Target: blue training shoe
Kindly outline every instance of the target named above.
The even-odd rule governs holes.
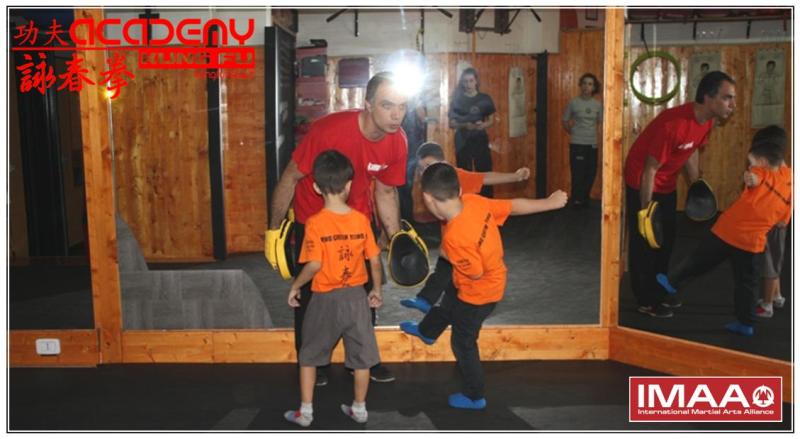
[[[676,294],[677,290],[671,285],[667,276],[662,273],[656,274],[657,283],[669,294]]]
[[[418,323],[411,321],[405,321],[400,323],[400,327],[402,331],[406,333],[417,337],[425,343],[431,345],[435,343],[436,339],[432,339],[424,336],[419,332]]]
[[[404,299],[400,301],[401,305],[408,308],[416,309],[426,314],[430,311],[431,305],[426,299],[418,297],[414,297],[412,298]]]
[[[455,408],[477,410],[481,410],[486,408],[487,403],[485,397],[477,400],[473,400],[467,397],[462,393],[456,393],[448,396],[448,403],[451,407]]]
[[[747,336],[754,336],[754,330],[753,326],[744,324],[738,321],[725,325],[725,329],[729,331],[740,335]]]

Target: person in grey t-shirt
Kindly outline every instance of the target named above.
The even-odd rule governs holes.
[[[562,118],[563,128],[569,133],[570,137],[571,197],[574,206],[588,206],[590,193],[596,174],[598,143],[599,145],[598,127],[602,126],[603,104],[592,97],[599,92],[600,84],[596,77],[590,73],[585,73],[579,80],[581,94],[569,101]]]

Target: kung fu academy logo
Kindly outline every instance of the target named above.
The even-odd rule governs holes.
[[[782,422],[782,377],[630,377],[629,382],[629,422]]]
[[[21,92],[37,91],[44,95],[49,88],[79,92],[87,85],[106,86],[109,99],[117,99],[122,88],[136,77],[125,62],[124,51],[135,51],[137,67],[141,69],[192,69],[198,75],[216,79],[224,76],[242,78],[253,77],[255,69],[255,47],[245,47],[246,42],[254,34],[254,20],[249,18],[244,26],[234,20],[183,18],[176,23],[162,18],[131,19],[124,22],[119,18],[108,18],[96,21],[92,18],[75,19],[66,29],[54,19],[47,27],[42,29],[33,21],[14,27],[11,51],[20,55],[17,65]],[[84,63],[89,51],[106,51],[106,67],[93,75]],[[52,63],[56,52],[66,52],[72,56],[66,63],[66,72],[56,75]],[[156,34],[165,36],[154,38]]]

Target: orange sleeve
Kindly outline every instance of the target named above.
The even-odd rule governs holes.
[[[484,173],[466,171],[457,167],[456,170],[460,186],[461,186],[462,194],[476,194],[480,192],[484,184]]]
[[[313,261],[317,261],[321,262],[323,258],[323,253],[322,244],[320,238],[320,231],[317,229],[315,221],[309,221],[306,225],[302,248],[298,261],[298,262],[303,263]]]
[[[364,225],[366,231],[365,250],[364,248],[365,255],[365,259],[369,259],[379,255],[381,251],[379,247],[377,246],[373,231],[368,221],[365,218]]]
[[[448,259],[458,272],[466,276],[473,278],[481,276],[483,272],[482,260],[476,247],[456,246],[444,241],[443,245]]]
[[[506,220],[509,216],[511,212],[512,208],[512,204],[511,200],[503,199],[489,199],[489,208],[495,220],[498,225],[503,225]]]

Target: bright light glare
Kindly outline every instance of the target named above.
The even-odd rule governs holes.
[[[395,85],[399,91],[409,97],[415,96],[421,89],[424,82],[424,74],[420,66],[414,63],[402,62],[398,62],[392,69],[395,80]]]

